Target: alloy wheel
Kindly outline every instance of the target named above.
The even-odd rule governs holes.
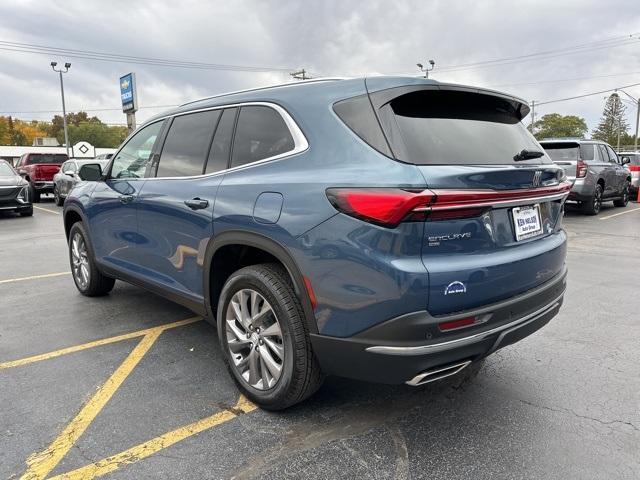
[[[602,193],[600,189],[596,189],[596,191],[594,195],[593,204],[593,210],[597,213],[600,211],[602,203]]]
[[[85,241],[80,233],[75,233],[72,239],[71,246],[71,255],[73,275],[77,283],[81,289],[86,289],[90,280],[90,275],[88,255]]]
[[[280,378],[284,364],[285,353],[281,326],[273,309],[267,300],[258,292],[252,289],[243,289],[236,292],[227,306],[226,315],[226,336],[230,357],[233,362],[234,367],[247,384],[258,390],[266,390],[274,387]]]

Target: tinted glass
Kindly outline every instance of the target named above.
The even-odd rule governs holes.
[[[0,161],[0,176],[13,176],[16,174],[15,173],[12,168],[8,163]]]
[[[630,160],[630,165],[640,165],[640,155],[631,153],[632,154],[626,153],[628,154],[622,154],[622,156],[628,157]]]
[[[24,165],[41,164],[55,164],[59,165],[68,160],[68,156],[65,154],[29,154],[28,159]]]
[[[598,157],[595,150],[597,145],[591,144],[580,144],[580,158],[585,161],[595,160]]]
[[[618,163],[618,159],[617,155],[613,149],[607,145],[605,147],[609,157],[610,161],[614,163]]]
[[[163,122],[159,121],[145,127],[136,133],[119,152],[113,161],[110,178],[141,178],[145,176],[146,169],[149,166],[152,149],[162,126]]]
[[[156,177],[175,177],[199,175],[203,173],[204,164],[206,159],[214,129],[220,113],[218,110],[207,111],[175,117],[167,135],[162,151]]]
[[[576,144],[567,144],[563,143],[553,144],[547,144],[543,143],[542,145],[548,155],[555,161],[577,161],[579,156],[579,146]]]
[[[382,121],[395,154],[401,160],[416,164],[512,164],[516,155],[524,149],[539,151],[540,146],[519,120],[513,104],[500,98],[473,93],[429,90],[421,90],[399,96],[381,108],[380,112]],[[543,156],[539,158],[517,162],[521,164],[531,164],[550,163],[549,157]]]
[[[205,173],[214,173],[228,168],[229,156],[230,151],[234,125],[237,108],[233,108],[224,110],[217,127],[209,154],[208,160]]]
[[[285,153],[294,149],[294,141],[289,130],[280,114],[273,109],[265,106],[250,106],[241,108],[237,124],[233,150],[231,167],[235,167]]]

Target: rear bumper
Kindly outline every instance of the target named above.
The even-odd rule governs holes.
[[[33,184],[34,189],[41,193],[52,193],[53,191],[53,181],[34,181]]]
[[[593,198],[595,185],[586,178],[577,178],[575,181],[567,199],[567,200],[572,201],[587,201]]]
[[[539,287],[511,299],[454,315],[433,317],[426,312],[417,312],[392,319],[349,338],[340,338],[311,334],[313,347],[324,373],[368,381],[393,384],[408,383],[424,372],[444,366],[481,359],[501,348],[519,341],[542,327],[556,315],[561,307],[566,286],[566,269],[554,278]],[[491,313],[491,319],[481,326],[441,335],[422,342],[416,340],[426,337],[425,332],[431,331],[434,324],[475,315],[482,315]]]

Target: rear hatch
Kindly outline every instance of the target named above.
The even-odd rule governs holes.
[[[35,175],[34,173],[35,180],[40,181],[52,181],[54,176],[60,169],[60,165],[54,164],[39,164],[34,166]]]
[[[574,181],[576,176],[578,161],[582,159],[580,143],[575,141],[560,141],[546,142],[542,141],[541,143],[547,154],[555,164],[563,168],[567,177],[570,181]],[[590,159],[593,159],[593,148],[591,145],[591,152],[592,154]]]
[[[28,165],[34,165],[33,170],[33,180],[42,181],[52,181],[54,176],[60,169],[61,164],[68,160],[68,156],[65,154],[30,154],[29,156]]]
[[[367,79],[371,99],[394,157],[399,161],[414,164],[427,185],[427,190],[416,194],[424,196],[424,201],[412,210],[413,220],[421,214],[425,223],[422,251],[422,260],[429,273],[428,311],[435,315],[452,313],[496,302],[529,290],[551,279],[563,270],[566,251],[566,238],[560,227],[564,201],[571,187],[562,169],[556,166],[520,121],[528,112],[528,107],[519,100],[493,93],[444,85],[402,87],[372,92],[374,88]]]

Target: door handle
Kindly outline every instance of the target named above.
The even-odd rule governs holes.
[[[134,198],[133,195],[120,195],[119,198],[120,202],[124,204],[128,204],[132,202]]]
[[[207,208],[209,204],[208,200],[204,199],[196,198],[189,200],[184,201],[185,205],[194,210],[202,209]]]

